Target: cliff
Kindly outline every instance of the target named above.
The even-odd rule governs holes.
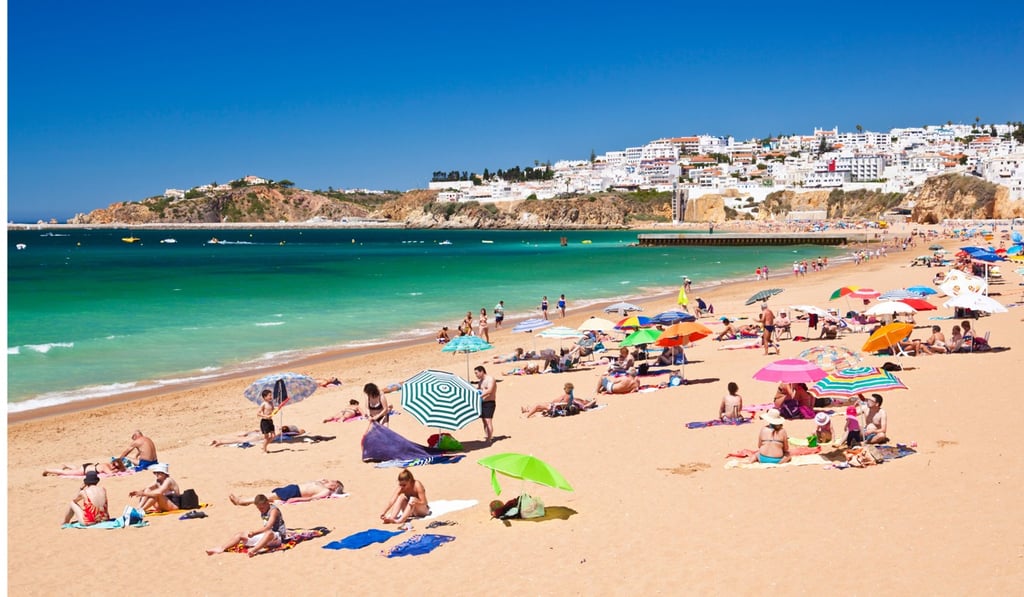
[[[836,189],[831,191],[823,190],[800,192],[790,190],[780,191],[769,194],[761,205],[758,214],[758,219],[782,219],[791,211],[825,211],[829,219],[853,218],[876,219],[903,201],[905,195],[898,193],[890,193],[862,190],[846,192]]]
[[[914,222],[927,223],[936,223],[946,219],[980,219],[1024,217],[1024,201],[1011,201],[1008,188],[990,183],[975,177],[951,174],[930,178],[921,186],[912,190],[907,197],[908,202],[913,200],[912,218]]]

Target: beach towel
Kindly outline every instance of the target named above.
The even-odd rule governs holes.
[[[163,512],[150,512],[145,514],[145,516],[150,517],[173,515],[180,515],[187,512],[194,510],[195,509],[176,509],[172,510]],[[206,508],[212,505],[208,503],[201,503],[198,507],[199,509]]]
[[[406,461],[410,460],[427,459],[440,454],[439,450],[431,449],[408,440],[396,432],[377,423],[373,423],[362,437],[362,461],[380,462],[400,460]]]
[[[885,444],[878,444],[873,445],[882,456],[883,461],[887,461],[904,457],[917,453],[915,450],[903,444],[897,444],[893,446]]]
[[[792,441],[790,443],[790,453],[793,457],[801,455],[817,454],[821,452],[821,447],[814,447],[794,445]],[[729,453],[726,457],[729,458],[747,458],[757,453],[757,450],[747,449],[741,449]]]
[[[408,459],[395,459],[376,463],[374,468],[402,468],[435,464],[446,464],[457,463],[463,459],[466,455],[435,455],[418,458]]]
[[[340,493],[342,494],[332,493],[324,497],[301,501],[289,502],[286,500],[272,500],[276,504],[288,504],[289,506],[309,503],[322,500],[326,500],[346,498],[350,497],[350,493]]]
[[[130,527],[147,527],[149,523],[143,519],[143,513],[131,506],[126,506],[121,516],[117,518],[90,525],[86,525],[79,523],[65,523],[61,528],[92,529],[121,529]]]
[[[127,476],[137,474],[133,466],[127,470],[115,473],[99,473],[100,478],[116,477]],[[81,480],[85,477],[81,474],[61,474],[59,475],[51,475],[61,478],[68,478]]]
[[[695,429],[725,425],[728,426],[736,426],[746,424],[752,422],[752,419],[741,418],[740,420],[732,421],[724,421],[720,419],[715,419],[707,421],[698,421],[687,423],[686,427],[690,429]]]
[[[718,350],[752,349],[761,347],[761,343],[758,339],[753,341],[747,341],[723,345],[718,348]]]
[[[823,456],[819,454],[803,454],[805,455],[793,456],[789,462],[782,464],[772,464],[756,462],[752,463],[743,460],[731,459],[726,461],[725,468],[730,469],[734,468],[753,469],[761,469],[791,466],[803,466],[812,465],[831,466],[831,462]]]
[[[402,534],[404,530],[389,531],[378,529],[368,529],[368,530],[352,534],[340,540],[334,541],[322,546],[325,549],[339,550],[344,549],[360,549],[375,543],[382,543],[397,535]]]
[[[423,520],[431,520],[450,513],[470,508],[476,506],[479,502],[474,499],[466,499],[464,500],[433,500],[429,502],[430,512]]]
[[[419,534],[412,537],[389,550],[380,552],[384,555],[389,558],[408,556],[423,555],[428,553],[440,546],[456,539],[452,536],[435,534]]]
[[[262,555],[294,548],[298,544],[308,540],[324,536],[330,533],[330,530],[325,527],[314,527],[310,529],[290,529],[281,544],[275,547],[266,549],[256,555]],[[227,550],[229,552],[247,554],[249,549],[242,542]]]

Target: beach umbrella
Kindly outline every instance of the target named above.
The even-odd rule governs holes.
[[[958,295],[943,303],[943,306],[947,308],[964,308],[987,313],[1002,313],[1007,312],[1007,308],[996,300],[986,295],[973,293]]]
[[[273,403],[275,407],[275,414],[281,411],[286,404],[297,403],[310,396],[320,387],[316,380],[309,376],[296,373],[289,372],[267,375],[255,381],[243,391],[243,396],[250,401],[258,405],[263,403],[262,394],[264,390],[271,390],[274,394]],[[283,429],[283,412],[280,419],[281,426]]]
[[[502,453],[485,457],[476,462],[481,465],[491,470],[491,484],[496,495],[500,495],[501,489],[497,479],[497,473],[513,478],[567,491],[575,491],[568,481],[556,470],[545,462],[531,455],[515,453]]]
[[[655,342],[656,345],[664,347],[673,346],[682,346],[713,334],[712,330],[701,324],[696,322],[682,322],[671,325],[663,330],[661,335]]]
[[[578,330],[587,331],[610,331],[615,329],[615,323],[602,318],[591,317],[580,324],[577,328]]]
[[[937,294],[937,291],[930,287],[926,286],[914,286],[906,288],[908,291],[913,292],[919,295],[924,296],[932,295]]]
[[[668,325],[682,321],[695,321],[696,317],[692,314],[680,311],[667,311],[658,314],[651,318],[651,322],[655,324]]]
[[[881,294],[881,293],[873,289],[867,288],[860,288],[846,295],[847,298],[858,299],[865,299],[870,300],[878,298]]]
[[[619,302],[605,307],[604,311],[607,313],[622,313],[632,311],[642,311],[643,308],[634,304],[626,302]]]
[[[626,317],[616,323],[616,329],[631,328],[639,328],[649,326],[652,324],[652,320],[648,317],[633,315]]]
[[[625,347],[655,343],[663,332],[652,328],[642,328],[626,336],[619,344],[620,347],[627,346]]]
[[[542,330],[537,337],[547,338],[566,339],[575,339],[580,338],[584,335],[578,330],[563,326],[557,326]]]
[[[864,352],[870,353],[885,349],[891,349],[910,334],[911,334],[914,328],[913,324],[903,323],[898,322],[888,324],[880,328],[873,333],[864,344],[861,349]]]
[[[829,300],[834,300],[841,297],[845,296],[859,289],[859,286],[844,286],[834,291],[829,298]]]
[[[520,322],[513,327],[513,332],[532,332],[536,330],[555,325],[551,320],[540,318],[535,318],[533,319],[528,319]]]
[[[815,364],[826,371],[835,371],[845,369],[854,366],[862,360],[862,355],[845,347],[834,345],[822,345],[805,350],[798,355],[801,359],[806,360]]]
[[[773,296],[782,293],[784,289],[776,288],[772,288],[757,292],[748,299],[744,304],[748,306],[760,301],[766,301]]]
[[[818,315],[820,317],[825,317],[829,315],[826,310],[815,306],[807,305],[797,305],[789,307],[791,310],[805,313]]]
[[[783,359],[774,362],[760,369],[753,375],[753,379],[762,381],[792,383],[812,383],[827,376],[826,372],[815,364],[803,359]]]
[[[441,351],[448,353],[465,353],[467,366],[467,379],[469,378],[470,372],[469,354],[477,352],[492,349],[493,346],[478,336],[467,335],[469,336],[458,336],[452,339],[443,346]]]
[[[921,295],[907,289],[894,289],[881,294],[878,298],[881,300],[897,300],[913,298],[920,298]]]
[[[481,392],[467,381],[452,373],[434,370],[424,370],[410,378],[402,384],[401,404],[403,409],[425,426],[452,431],[460,429],[481,416]]]
[[[904,302],[896,301],[886,301],[875,304],[864,312],[867,315],[880,316],[885,315],[908,314],[916,312],[913,307]]]
[[[907,386],[891,373],[874,367],[858,367],[840,370],[820,380],[808,390],[818,396],[830,395],[835,396],[852,397],[860,393],[871,392],[879,392],[900,389],[907,389]]]
[[[937,244],[933,244],[928,247],[929,250],[936,251],[941,250],[944,248],[942,246]]]
[[[907,304],[917,311],[925,311],[938,309],[936,306],[921,298],[904,298],[897,301]]]

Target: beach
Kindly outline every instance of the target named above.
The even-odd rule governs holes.
[[[630,395],[597,395],[594,388],[605,367],[585,364],[561,374],[509,375],[514,363],[490,364],[518,346],[558,348],[559,343],[490,327],[494,349],[469,355],[469,365],[484,364],[498,381],[494,444],[487,446],[479,421],[453,433],[468,449],[461,463],[411,467],[432,500],[478,500],[478,505],[440,517],[455,524],[429,529],[423,520],[390,541],[356,550],[321,549],[325,543],[383,526],[378,517],[395,487],[399,470],[361,462],[360,441],[366,422],[321,423],[355,398],[365,406],[362,384],[388,385],[429,367],[465,376],[467,356],[443,354],[433,341],[411,341],[378,351],[358,351],[301,365],[303,374],[343,381],[283,410],[283,422],[335,440],[275,445],[266,456],[257,448],[210,447],[211,440],[257,427],[256,406],[241,397],[254,375],[77,411],[23,419],[8,425],[8,590],[15,595],[51,595],[71,585],[80,592],[145,591],[151,594],[272,595],[289,586],[314,595],[367,594],[480,593],[560,595],[821,593],[1012,593],[1024,579],[1024,520],[1015,507],[1024,487],[1011,409],[1024,341],[1024,310],[1013,308],[972,323],[1000,351],[901,358],[906,369],[895,373],[910,389],[887,392],[884,404],[893,441],[916,446],[917,454],[861,470],[792,465],[765,470],[726,469],[726,454],[755,447],[760,423],[688,430],[686,422],[714,419],[728,382],[735,380],[746,405],[770,402],[776,385],[751,379],[761,366],[826,342],[782,340],[781,355],[765,356],[760,349],[719,350],[724,344],[706,338],[687,348],[686,385]],[[61,529],[60,520],[80,481],[39,475],[46,467],[94,461],[121,452],[136,428],[151,437],[181,488],[194,488],[207,507],[203,520],[179,520],[177,516],[148,517],[149,526],[119,530]],[[775,311],[802,304],[847,308],[842,299],[828,303],[832,291],[847,284],[886,290],[931,282],[935,269],[908,266],[917,249],[858,264],[843,264],[798,278],[787,272],[766,281],[743,281],[700,290],[719,316],[756,319],[759,307],[743,305],[753,293],[773,286],[785,291],[769,301]],[[322,478],[341,479],[349,497],[280,506],[289,528],[328,527],[331,534],[258,558],[204,552],[237,532],[260,527],[257,509],[231,505],[227,494],[252,495],[283,485]],[[488,503],[495,498],[488,471],[475,461],[502,452],[530,453],[557,468],[574,487],[572,493],[501,477],[503,501],[526,490],[567,519],[498,521],[490,518]],[[519,408],[557,399],[565,382],[575,383],[577,398],[595,398],[607,407],[568,418],[523,417]],[[438,533],[456,537],[427,555],[388,559],[380,554],[416,533]],[[152,472],[102,479],[114,513],[126,506],[129,493],[153,482]],[[391,417],[390,428],[417,444],[435,432],[404,413]],[[1018,275],[1009,273],[1005,284],[991,288],[1003,304],[1021,301]],[[648,315],[674,308],[675,293],[639,301]],[[939,324],[947,334],[955,319],[929,320],[952,312],[943,308],[917,315],[917,326]],[[573,310],[555,324],[576,327],[600,308]],[[791,437],[805,437],[815,429],[812,420],[786,422]],[[850,332],[832,343],[858,350],[868,335]],[[880,366],[894,357],[865,356],[864,365]],[[805,323],[794,323],[793,336],[808,336]],[[400,413],[399,394],[386,395]],[[701,322],[720,331],[715,317]]]

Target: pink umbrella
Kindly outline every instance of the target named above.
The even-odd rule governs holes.
[[[783,359],[772,363],[762,368],[754,374],[753,378],[762,381],[792,383],[813,383],[828,376],[827,372],[810,362],[802,359]]]
[[[872,300],[877,298],[882,294],[874,289],[868,288],[861,288],[857,290],[846,295],[848,298],[859,299],[865,299]]]

